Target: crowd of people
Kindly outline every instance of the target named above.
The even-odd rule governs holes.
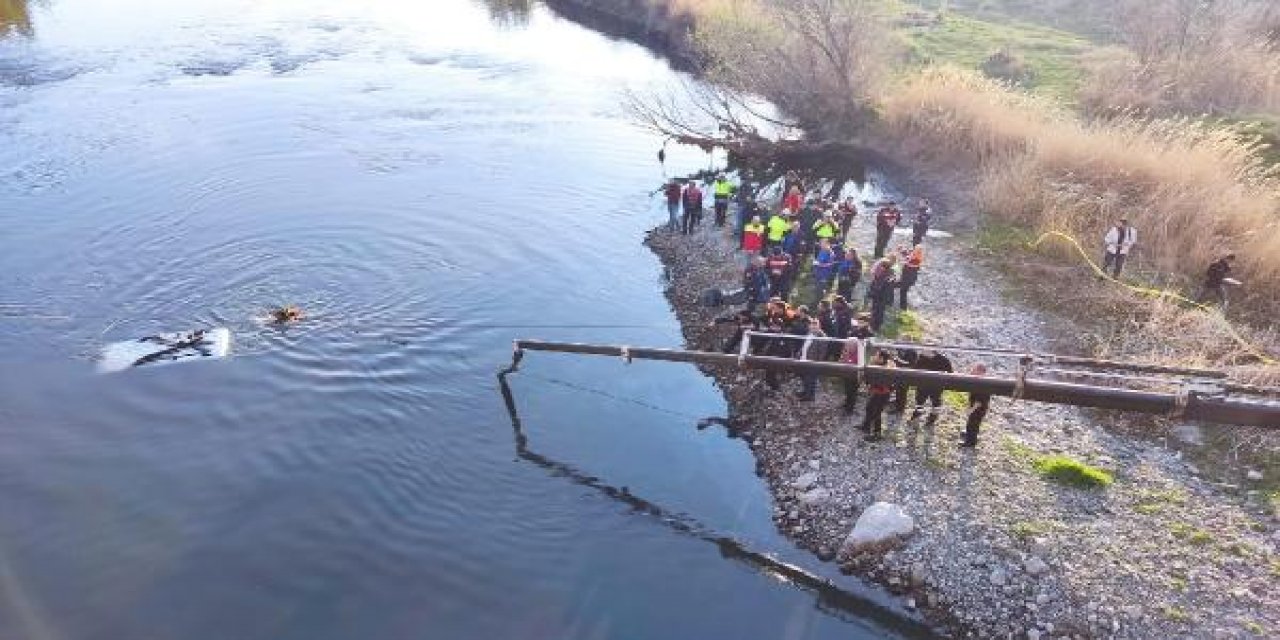
[[[742,275],[742,309],[716,319],[714,324],[731,326],[732,332],[722,347],[727,354],[744,350],[747,332],[754,332],[747,351],[754,355],[855,364],[865,355],[864,341],[882,334],[891,305],[909,309],[909,292],[918,282],[925,257],[924,244],[933,219],[929,202],[919,199],[910,222],[911,242],[890,248],[895,231],[907,221],[896,200],[875,206],[876,233],[871,259],[864,260],[856,245],[852,226],[860,211],[854,197],[838,201],[810,192],[794,172],[785,177],[779,200],[773,208],[748,186],[737,187],[720,174],[710,186],[716,198],[715,226],[728,225],[727,204],[737,199],[735,236],[748,260]],[[854,415],[863,386],[868,393],[859,425],[868,441],[882,438],[884,413],[905,413],[912,390],[906,385],[887,385],[854,377],[842,377],[844,413]],[[694,233],[702,223],[703,191],[696,183],[672,181],[665,186],[671,232]],[[953,363],[942,352],[925,349],[876,349],[869,364],[953,373]],[[915,387],[912,421],[927,413],[930,426],[936,421],[942,409],[942,388]],[[970,393],[968,424],[961,446],[974,447],[990,397]],[[802,374],[795,394],[800,401],[814,401],[819,387],[817,374]],[[782,390],[782,374],[768,369],[764,381],[773,392]],[[799,286],[807,275],[809,286]],[[970,371],[980,376],[985,369]]]

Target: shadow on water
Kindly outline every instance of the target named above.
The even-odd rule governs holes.
[[[722,535],[688,515],[674,513],[631,492],[628,487],[615,487],[566,463],[550,458],[531,450],[519,416],[517,405],[507,377],[516,370],[519,357],[511,368],[499,372],[497,376],[501,393],[512,424],[516,453],[519,459],[530,462],[554,475],[594,490],[625,505],[634,512],[648,516],[678,533],[714,544],[723,558],[742,564],[754,571],[793,586],[815,596],[815,608],[829,615],[847,621],[868,620],[892,629],[905,638],[935,638],[935,634],[928,626],[840,587],[828,580],[803,569],[747,547],[732,538]]]
[[[12,32],[28,36],[34,35],[27,0],[0,0],[0,38]]]

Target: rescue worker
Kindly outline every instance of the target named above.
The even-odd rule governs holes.
[[[860,314],[855,325],[853,325],[840,357],[840,361],[845,364],[858,364],[858,347],[859,341],[866,340],[874,336],[868,325],[868,318],[866,314]],[[860,376],[843,378],[844,396],[843,411],[845,415],[852,415],[856,407],[858,392],[861,383]]]
[[[1204,282],[1197,298],[1197,302],[1202,303],[1209,302],[1210,298],[1221,306],[1225,307],[1227,303],[1225,285],[1232,271],[1232,266],[1237,256],[1233,253],[1229,253],[1222,258],[1212,263],[1207,269]]]
[[[1112,277],[1118,279],[1128,255],[1135,244],[1137,238],[1136,229],[1129,225],[1127,219],[1122,218],[1116,225],[1110,228],[1104,238],[1104,242],[1106,247],[1102,269],[1104,272],[1113,267]]]
[[[798,359],[806,361],[815,361],[821,359],[820,355],[825,348],[825,341],[816,339],[826,337],[817,318],[811,318],[809,322],[807,337],[802,343],[798,355]],[[816,373],[806,372],[801,375],[801,389],[797,394],[797,398],[802,401],[811,402],[815,399],[818,377]]]
[[[783,208],[788,209],[794,213],[798,213],[803,205],[804,200],[803,191],[799,184],[794,184],[787,189],[784,195],[782,204]]]
[[[852,300],[854,290],[861,277],[863,270],[863,264],[855,247],[850,246],[844,249],[842,258],[837,266],[837,273],[839,280],[837,288],[838,294],[848,300]]]
[[[900,310],[908,310],[908,292],[917,282],[920,270],[922,266],[924,257],[924,249],[922,244],[918,243],[907,253],[903,266],[899,284]]]
[[[835,274],[836,263],[834,254],[828,240],[824,239],[819,241],[819,246],[812,263],[813,269],[813,277],[815,285],[815,297],[821,299],[831,287]]]
[[[691,182],[684,188],[683,201],[682,233],[688,235],[700,224],[703,205],[703,195],[695,180]]]
[[[713,184],[715,223],[716,227],[723,227],[726,223],[729,200],[733,192],[733,184],[726,178],[724,174],[720,174]]]
[[[766,266],[770,288],[770,295],[785,300],[789,291],[790,283],[790,275],[792,259],[790,255],[784,252],[781,247],[774,247],[766,261]]]
[[[913,245],[921,245],[931,225],[932,211],[928,201],[922,198],[920,204],[912,224]]]
[[[751,220],[743,229],[741,248],[745,251],[756,254],[762,253],[764,249],[764,237],[766,232],[766,228],[759,216],[755,216]]]
[[[764,257],[754,256],[744,271],[742,284],[745,295],[746,310],[754,311],[755,306],[768,300],[770,292],[770,285]]]
[[[819,220],[812,225],[813,233],[814,237],[819,241],[826,240],[831,243],[835,243],[840,235],[840,229],[831,212],[827,210]]]
[[[768,220],[766,238],[768,247],[770,251],[775,248],[780,248],[784,239],[791,228],[791,223],[789,219],[790,211],[783,209]]]
[[[971,392],[968,396],[969,415],[967,419],[964,437],[960,443],[960,447],[969,448],[976,447],[980,427],[988,411],[991,398],[990,393],[979,393]],[[970,375],[977,376],[984,376],[987,370],[985,364],[979,363],[974,365],[970,371]]]
[[[911,416],[913,420],[919,417],[927,400],[932,406],[929,418],[930,422],[936,419],[942,403],[943,387],[933,385],[919,385],[916,391],[915,406]],[[922,370],[943,373],[950,373],[954,371],[952,363],[944,354],[935,350],[924,350],[917,359],[915,368]]]
[[[669,213],[669,229],[674,232],[680,229],[680,219],[679,214],[682,195],[682,189],[680,184],[677,180],[672,179],[665,185],[664,189],[668,213]]]
[[[882,433],[882,415],[889,401],[892,390],[891,386],[882,382],[868,384],[869,398],[866,406],[863,421],[859,428],[867,434],[863,438],[868,441],[880,440]],[[895,368],[895,365],[886,350],[879,350],[871,360],[869,364],[876,367]]]
[[[844,297],[837,295],[830,305],[830,329],[827,334],[832,338],[845,339],[853,333],[854,315],[853,309]],[[832,343],[827,354],[829,360],[836,360],[839,356],[839,349],[837,343]]]
[[[893,395],[889,412],[897,414],[905,412],[907,398],[911,388],[908,384],[899,382],[893,385]],[[916,369],[919,355],[916,350],[909,348],[897,348],[892,355],[893,362],[899,368]]]
[[[858,211],[853,197],[847,197],[838,207],[837,219],[841,229],[841,238],[846,238],[849,232],[852,223],[858,214]]]
[[[895,254],[878,260],[872,270],[867,296],[871,305],[871,329],[878,333],[883,325],[887,305],[891,303],[894,289],[897,285],[897,277],[894,270],[896,259]]]
[[[876,237],[873,258],[878,259],[883,257],[894,230],[900,222],[901,214],[894,201],[890,201],[877,212],[876,221]]]
[[[716,318],[712,323],[712,327],[725,324],[734,324],[734,332],[722,349],[723,353],[736,353],[741,345],[745,332],[760,329],[760,322],[750,310],[744,309],[728,315]]]

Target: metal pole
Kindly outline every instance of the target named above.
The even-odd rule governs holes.
[[[517,354],[527,351],[543,351],[713,365],[812,374],[834,377],[851,377],[862,374],[867,381],[928,387],[1001,396],[1013,396],[1018,386],[1015,379],[946,373],[902,368],[889,368],[773,357],[656,348],[519,340],[515,344]],[[1265,404],[1193,394],[1184,395],[1092,386],[1055,381],[1031,379],[1022,388],[1021,398],[1034,401],[1184,417],[1188,419],[1249,426],[1280,427],[1280,404]]]

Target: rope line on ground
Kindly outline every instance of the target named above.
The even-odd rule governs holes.
[[[1247,353],[1256,357],[1266,365],[1275,365],[1280,363],[1266,351],[1250,342],[1240,334],[1223,313],[1218,313],[1214,308],[1170,290],[1138,286],[1123,282],[1113,277],[1098,265],[1075,237],[1061,231],[1050,231],[1042,234],[1028,246],[1034,250],[1046,241],[1052,238],[1063,240],[1070,244],[1095,273],[1099,277],[1125,288],[1132,292],[1157,298],[1165,298],[1188,304],[1205,312],[1212,318],[1221,324],[1231,338]]]

